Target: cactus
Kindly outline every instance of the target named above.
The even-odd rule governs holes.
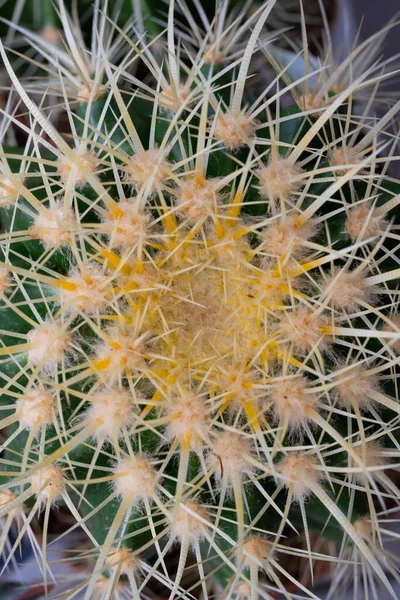
[[[291,80],[291,62],[282,65],[284,52],[271,45],[280,32],[271,27],[271,12],[285,3],[268,0],[250,14],[222,0],[212,21],[197,2],[169,1],[166,29],[144,29],[140,19],[126,28],[107,17],[107,4],[95,3],[90,47],[77,21],[58,0],[59,40],[42,37],[20,25],[13,26],[35,51],[24,79],[16,75],[12,52],[0,44],[0,51],[12,92],[0,131],[19,131],[25,147],[0,146],[1,298],[0,362],[1,394],[0,552],[6,569],[15,566],[20,541],[29,538],[41,569],[46,594],[60,590],[53,579],[48,528],[58,506],[68,511],[87,540],[77,555],[84,565],[63,596],[67,598],[147,598],[149,581],[158,580],[168,598],[233,598],[312,597],[315,561],[327,561],[339,586],[382,586],[396,599],[391,579],[398,578],[396,562],[383,541],[392,534],[385,522],[399,504],[400,492],[391,474],[400,462],[398,368],[400,351],[398,231],[399,182],[391,172],[397,161],[398,135],[395,128],[400,102],[392,103],[380,119],[372,112],[391,65],[371,61],[361,69],[359,60],[376,41],[373,37],[336,68],[309,56],[306,19],[303,13],[304,74]],[[293,574],[284,557],[307,560],[311,583]],[[173,546],[179,550],[178,565],[171,569],[166,560]],[[330,553],[320,552],[312,540],[328,539]],[[41,544],[37,542],[32,527],[41,517]],[[266,65],[276,72],[268,82],[261,71]]]

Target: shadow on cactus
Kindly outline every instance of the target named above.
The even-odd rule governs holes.
[[[95,4],[91,42],[60,0],[56,8],[62,29],[53,40],[16,25],[15,30],[33,47],[23,79],[15,74],[16,50],[0,48],[11,91],[2,119],[0,194],[1,233],[0,308],[1,445],[0,548],[3,558],[2,578],[18,565],[21,540],[30,540],[48,598],[150,598],[152,582],[159,582],[165,598],[314,598],[313,573],[317,563],[326,562],[338,587],[382,585],[396,599],[392,579],[398,579],[396,559],[383,541],[393,535],[388,523],[400,500],[394,471],[399,465],[399,226],[400,182],[391,174],[398,157],[398,101],[379,119],[373,112],[375,99],[381,99],[391,63],[368,62],[368,48],[376,42],[375,35],[340,65],[319,63],[308,55],[307,15],[303,15],[303,49],[292,55],[277,50],[272,41],[283,33],[271,30],[271,12],[285,2],[268,0],[250,15],[224,1],[212,22],[197,2],[170,1],[164,31],[162,11],[157,21],[160,32],[141,34],[143,18],[124,29],[107,16],[107,4]],[[53,575],[52,544],[78,529],[87,540],[64,559],[78,561],[81,569],[61,582]],[[70,516],[62,535],[48,534],[58,507]],[[292,80],[291,63],[304,55],[302,77]],[[23,140],[24,148],[10,145],[11,131]],[[302,574],[291,569],[294,559],[306,563]],[[174,548],[179,558],[171,568],[169,557]],[[35,532],[38,521],[43,525],[39,542]]]

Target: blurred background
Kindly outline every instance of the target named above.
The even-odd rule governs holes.
[[[362,20],[362,37],[365,38],[373,34],[381,28],[391,19],[397,14],[400,18],[400,0],[349,0],[352,7],[352,18],[356,29]],[[389,34],[386,43],[384,51],[385,56],[392,56],[400,52],[400,37],[398,28],[394,28]],[[400,91],[400,82],[391,84]]]

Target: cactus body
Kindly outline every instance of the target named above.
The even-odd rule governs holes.
[[[302,81],[290,81],[264,31],[280,0],[264,2],[256,14],[230,13],[226,1],[205,39],[187,38],[194,19],[209,23],[199,4],[169,3],[165,36],[135,26],[126,31],[111,22],[97,5],[90,53],[76,23],[59,0],[58,11],[65,41],[49,52],[52,41],[21,30],[45,65],[35,81],[17,78],[10,52],[0,49],[21,118],[5,113],[4,122],[25,132],[25,148],[0,147],[1,270],[0,347],[2,462],[0,495],[1,551],[10,565],[19,542],[10,548],[7,532],[18,524],[22,538],[42,512],[44,532],[37,554],[46,588],[52,587],[47,528],[55,506],[68,510],[90,545],[82,578],[67,590],[68,599],[79,589],[84,598],[146,598],[149,581],[159,580],[170,598],[266,598],[313,593],[283,563],[289,553],[307,561],[312,576],[315,560],[330,560],[339,582],[347,583],[351,560],[363,563],[364,585],[375,579],[395,597],[390,580],[396,564],[383,548],[384,518],[399,501],[399,489],[385,471],[398,464],[398,372],[400,331],[398,315],[398,212],[400,184],[389,172],[399,143],[391,128],[400,105],[395,103],[380,120],[371,114],[372,101],[365,106],[354,100],[359,90],[378,94],[380,81],[375,64],[351,77],[351,59],[336,69],[346,83],[335,89],[333,73],[322,69],[313,88],[307,68]],[[339,558],[319,552],[312,543],[315,532],[331,541]],[[269,84],[250,70],[268,61],[278,71]],[[178,564],[170,571],[167,558],[173,546],[179,548]],[[187,585],[188,557],[193,557],[195,574]],[[303,548],[292,548],[290,540],[301,534]],[[295,103],[283,109],[280,103],[292,93]],[[173,25],[178,10],[181,25]]]

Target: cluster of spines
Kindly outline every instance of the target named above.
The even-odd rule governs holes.
[[[260,594],[259,568],[266,570],[274,588],[283,590],[275,553],[285,551],[280,539],[290,519],[292,501],[300,505],[310,564],[312,560],[305,501],[313,493],[329,510],[375,574],[391,589],[379,559],[369,546],[380,544],[378,515],[373,499],[398,498],[397,489],[383,471],[399,453],[394,435],[399,411],[396,395],[385,393],[380,380],[395,379],[399,334],[395,291],[387,284],[399,277],[399,268],[381,270],[386,241],[398,239],[388,214],[400,202],[396,193],[384,204],[377,203],[386,179],[377,168],[377,138],[388,119],[373,124],[348,147],[346,133],[314,150],[312,143],[328,123],[342,122],[327,109],[303,106],[311,128],[281,152],[278,123],[269,116],[270,99],[259,101],[256,110],[243,109],[243,96],[250,58],[273,3],[269,3],[256,23],[240,64],[229,107],[217,101],[218,78],[203,76],[203,59],[191,71],[191,87],[181,93],[178,59],[171,24],[168,29],[170,81],[163,90],[153,90],[155,104],[149,141],[140,139],[115,73],[104,63],[109,85],[72,98],[84,104],[84,130],[90,142],[75,134],[75,147],[68,145],[16,79],[6,54],[2,52],[8,73],[43,133],[33,131],[29,159],[37,167],[46,201],[42,202],[29,185],[29,173],[12,173],[3,154],[0,199],[10,216],[23,209],[32,221],[27,231],[8,231],[3,235],[4,257],[0,278],[4,307],[15,311],[28,327],[27,334],[13,333],[19,343],[3,346],[1,355],[18,366],[15,374],[4,379],[4,391],[14,400],[0,426],[19,424],[2,448],[27,433],[22,459],[8,461],[19,472],[4,486],[2,515],[9,515],[4,531],[25,514],[25,502],[34,495],[37,500],[21,533],[28,531],[31,518],[45,505],[47,522],[51,505],[62,499],[98,550],[85,597],[111,588],[122,574],[137,595],[143,585],[135,575],[144,549],[136,546],[128,522],[144,519],[137,507],[144,511],[157,557],[145,580],[157,574],[176,596],[179,592],[188,551],[196,552],[204,597],[208,595],[204,545],[233,573],[225,592],[255,599]],[[81,518],[75,500],[84,505],[89,486],[108,482],[119,507],[100,544],[90,527],[90,517],[101,508],[95,506]],[[117,123],[131,149],[128,153],[88,122],[92,105],[101,95],[115,101],[121,115]],[[333,501],[324,484],[348,489],[349,497],[361,488],[367,497],[372,532],[370,539]],[[253,485],[278,517],[267,536],[257,525],[262,515],[250,511],[245,490]],[[247,147],[251,150],[228,174],[207,178],[208,165],[216,151],[232,152]],[[40,240],[42,253],[19,266],[13,247],[15,232],[19,241]],[[163,574],[165,554],[175,539],[181,543],[181,557],[174,583]],[[256,205],[269,206],[262,218],[246,215],[250,188],[257,191]],[[89,445],[93,452],[83,480],[73,475],[82,464],[76,451]],[[50,266],[57,251],[66,254],[71,270],[61,275]],[[340,218],[346,243],[337,249],[331,239],[331,224]],[[356,88],[352,83],[328,103],[339,109]],[[156,144],[154,134],[158,121],[168,120],[167,132]],[[326,185],[321,195],[309,190],[322,176]],[[43,317],[31,296],[32,286],[46,310]],[[347,432],[338,431],[334,422],[347,414]],[[192,456],[198,457],[199,474],[189,478]],[[288,490],[283,511],[274,500],[283,489]],[[179,140],[195,127],[189,150]],[[365,183],[365,198],[355,199],[358,181]],[[276,490],[271,497],[263,482],[276,479]],[[257,131],[269,126],[269,139],[257,138]],[[171,160],[171,151],[178,144],[182,160]],[[47,580],[46,535],[43,546],[44,576]],[[52,153],[53,159],[41,158],[41,145]],[[387,422],[378,414],[381,407],[391,411]],[[105,456],[108,466],[99,469],[99,456]],[[147,432],[153,440],[148,448],[143,444]],[[225,541],[232,550],[226,556],[221,549]],[[98,195],[94,202],[86,192],[90,188]],[[338,467],[331,456],[345,456]],[[380,343],[379,351],[371,350],[370,341]],[[225,521],[235,521],[227,535]],[[232,518],[226,517],[225,506],[231,506]],[[349,111],[343,120],[356,118]]]

